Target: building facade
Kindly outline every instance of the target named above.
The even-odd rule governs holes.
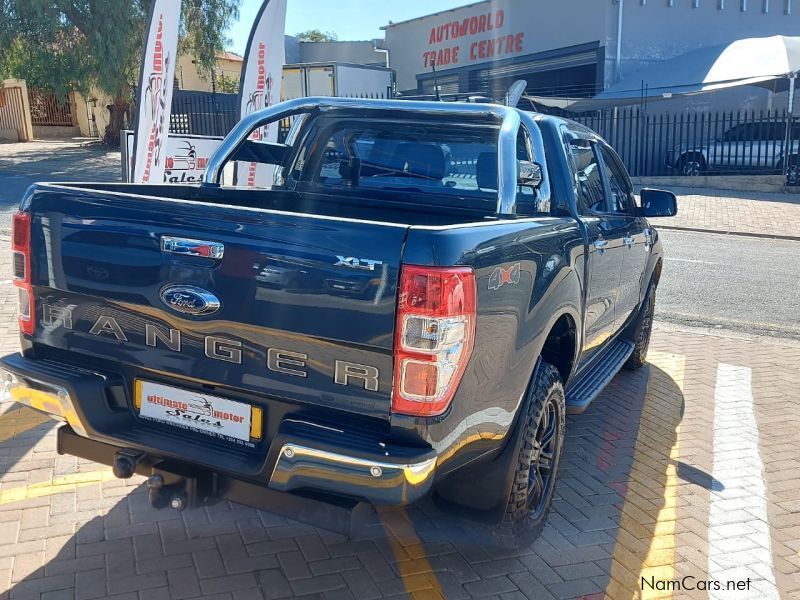
[[[190,54],[181,54],[178,59],[175,76],[177,81],[176,89],[199,91],[211,91],[214,84],[220,92],[220,80],[226,80],[239,83],[243,61],[243,57],[231,52],[224,52],[217,55],[214,73],[214,81],[212,86],[212,73],[201,73],[197,67],[196,62]]]
[[[526,79],[528,93],[539,96],[590,97],[622,78],[633,75],[639,68],[703,47],[724,44],[743,38],[776,35],[800,35],[800,0],[557,0],[484,0],[455,9],[385,26],[385,46],[390,52],[390,65],[396,70],[397,90],[409,94],[433,94],[435,64],[436,78],[441,93],[484,94],[500,97],[514,80]]]

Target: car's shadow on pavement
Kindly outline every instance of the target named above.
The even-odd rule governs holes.
[[[204,596],[235,599],[300,597],[369,599],[385,597],[466,598],[519,592],[534,599],[590,597],[608,590],[614,597],[632,597],[639,585],[639,577],[653,559],[652,547],[675,523],[675,478],[682,469],[702,485],[704,474],[681,467],[670,457],[685,404],[681,388],[669,373],[651,364],[637,372],[619,374],[585,414],[567,418],[567,438],[552,514],[542,536],[527,548],[504,548],[494,543],[491,529],[444,513],[429,500],[404,510],[378,510],[356,540],[229,502],[182,512],[151,509],[144,486],[130,487],[116,480],[92,487],[92,493],[73,492],[78,504],[63,501],[50,506],[50,525],[75,522],[77,531],[48,545],[44,564],[20,577],[16,565],[9,599],[37,597],[46,591],[84,600],[92,598],[190,598]]]

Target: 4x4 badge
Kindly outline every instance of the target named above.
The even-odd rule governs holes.
[[[520,282],[521,265],[520,263],[516,263],[507,268],[499,267],[495,269],[489,279],[488,290],[496,290],[506,284],[515,285]]]

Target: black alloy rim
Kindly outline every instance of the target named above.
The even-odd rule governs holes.
[[[534,440],[534,452],[530,467],[528,487],[528,509],[534,519],[539,517],[545,509],[548,498],[555,480],[553,476],[559,441],[559,416],[554,395],[550,395],[544,407]]]

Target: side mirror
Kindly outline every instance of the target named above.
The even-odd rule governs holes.
[[[541,184],[543,179],[541,166],[537,163],[522,160],[518,160],[517,184],[521,186],[527,186],[536,188]]]
[[[640,193],[641,204],[640,215],[647,217],[670,217],[677,215],[677,200],[675,194],[668,191],[653,189],[642,189]]]

